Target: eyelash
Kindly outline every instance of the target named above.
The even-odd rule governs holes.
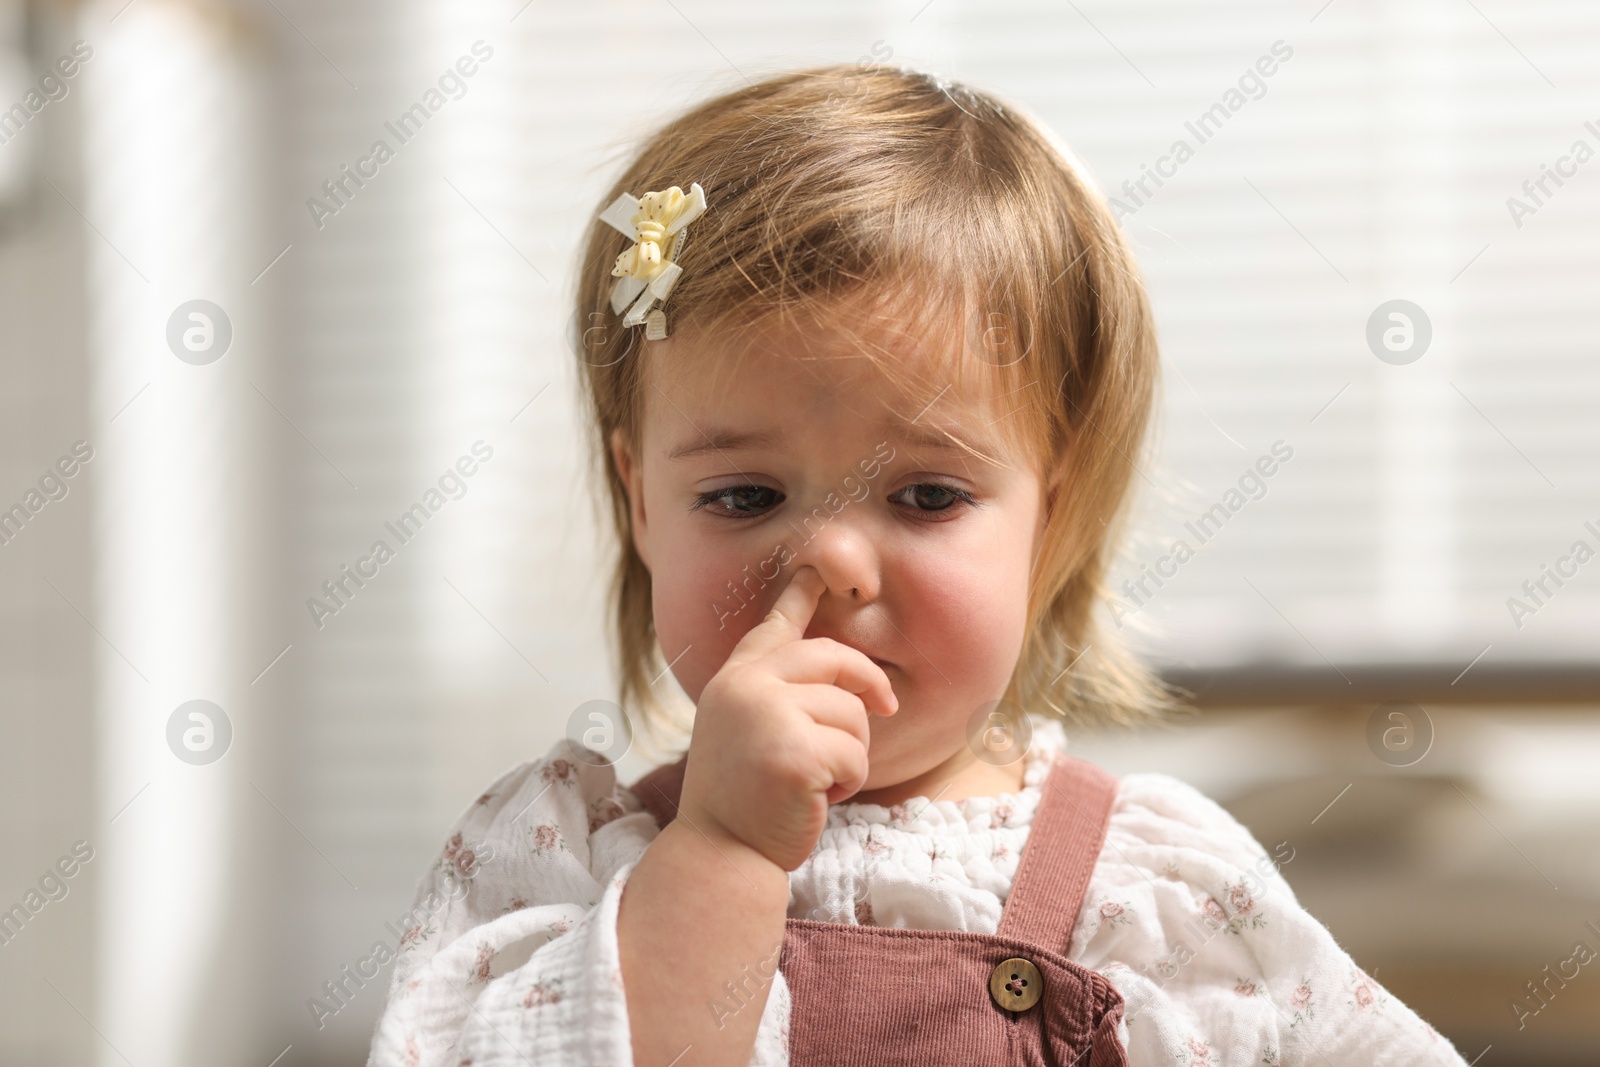
[[[897,491],[896,496],[908,490],[923,488],[933,488],[941,490],[955,497],[955,501],[945,507],[931,510],[913,508],[917,513],[923,515],[936,515],[956,511],[960,507],[978,507],[977,503],[972,494],[958,487],[937,481],[926,481],[910,484]],[[695,511],[737,493],[749,490],[762,490],[775,493],[779,492],[755,485],[739,485],[707,492],[699,495],[690,509]],[[760,514],[720,515],[717,517],[737,520],[756,518]],[[949,520],[924,519],[919,521],[937,522]]]

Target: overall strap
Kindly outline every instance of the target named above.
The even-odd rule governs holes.
[[[1116,776],[1080,759],[1057,753],[1042,788],[1041,795],[996,934],[1026,940],[1065,954],[1107,831],[1118,788]]]

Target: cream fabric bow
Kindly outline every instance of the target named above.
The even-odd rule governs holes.
[[[687,195],[676,185],[662,191],[651,191],[638,198],[624,191],[598,218],[637,242],[619,255],[610,273],[617,278],[611,293],[611,308],[617,314],[628,308],[622,322],[626,328],[645,323],[647,339],[663,339],[666,335],[665,315],[655,304],[665,301],[683,270],[675,261],[682,252],[687,238],[686,227],[707,209],[703,188],[695,182]]]

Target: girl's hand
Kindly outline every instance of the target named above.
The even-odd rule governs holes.
[[[859,791],[868,776],[868,712],[892,715],[899,705],[886,673],[863,652],[828,638],[803,638],[826,582],[813,566],[798,568],[764,620],[745,635],[704,688],[698,704],[680,799],[680,812],[715,841],[719,832],[741,841],[786,871],[793,871],[811,853],[825,824],[828,806]]]

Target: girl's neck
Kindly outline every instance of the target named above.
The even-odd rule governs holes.
[[[1008,765],[995,766],[977,759],[964,747],[955,756],[921,774],[897,783],[870,790],[863,790],[846,799],[845,803],[867,803],[889,807],[919,796],[934,800],[959,801],[977,796],[994,796],[1004,793],[1017,793],[1023,788],[1026,760],[1021,758]]]

